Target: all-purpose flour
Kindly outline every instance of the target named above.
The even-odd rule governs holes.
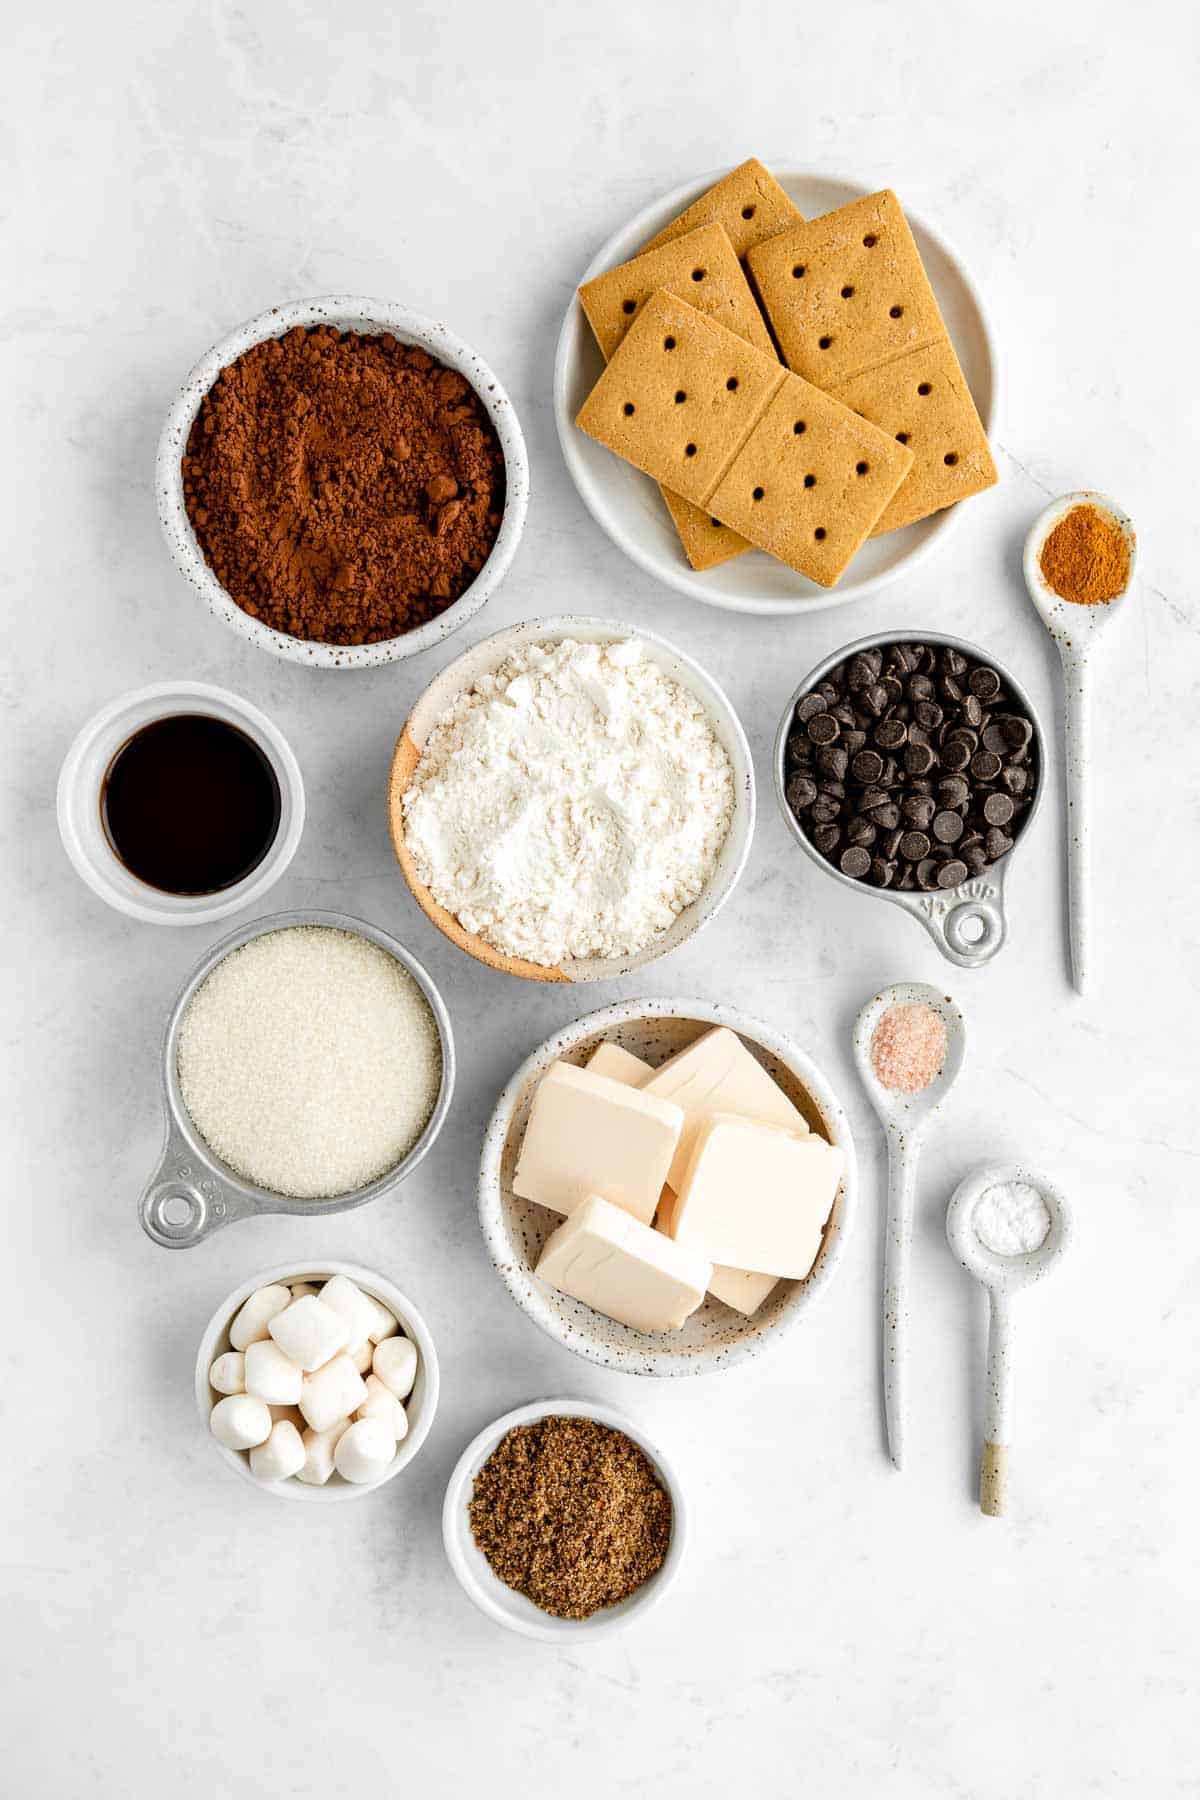
[[[729,760],[701,703],[653,664],[636,641],[603,645],[567,640],[522,648],[456,700],[431,733],[404,799],[407,843],[422,881],[463,926],[503,952],[548,967],[566,958],[617,957],[641,951],[699,896],[712,874],[732,817],[735,784]]]

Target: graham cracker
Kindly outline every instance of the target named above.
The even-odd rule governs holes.
[[[663,290],[647,300],[576,418],[581,429],[685,499],[702,508],[787,373],[776,360]]]
[[[751,158],[725,176],[647,243],[643,254],[704,224],[716,222],[724,227],[738,258],[744,258],[752,246],[802,220],[803,216],[758,158]]]
[[[660,490],[677,530],[690,566],[697,571],[704,571],[718,566],[736,557],[751,547],[745,539],[712,516],[709,512],[662,487]]]
[[[839,400],[794,374],[786,375],[707,503],[713,514],[772,555],[824,587],[832,587],[871,532],[913,466],[912,452]]]
[[[624,337],[639,308],[656,290],[667,290],[773,356],[773,343],[725,229],[715,222],[688,232],[601,275],[579,287],[580,300],[606,362],[610,359]]]
[[[998,479],[987,438],[956,355],[947,338],[837,385],[830,392],[913,451],[914,466],[874,527],[874,535],[901,528],[993,485]]]
[[[674,296],[660,290],[647,301],[576,419],[583,430],[684,498],[822,585],[831,587],[879,517],[912,464],[911,452],[838,400],[783,369],[776,361]]]
[[[894,193],[886,189],[773,237],[749,251],[748,264],[784,359],[791,369],[826,389],[857,374],[946,336],[945,327],[907,222]]]

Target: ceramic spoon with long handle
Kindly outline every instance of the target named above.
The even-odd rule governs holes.
[[[883,1278],[883,1394],[889,1456],[897,1469],[902,1467],[905,1437],[909,1267],[911,1256],[915,1186],[919,1152],[924,1136],[948,1095],[961,1068],[965,1047],[965,1025],[959,1006],[941,990],[920,982],[897,982],[877,993],[860,1011],[853,1033],[854,1050],[860,1076],[886,1133],[889,1166]],[[945,1028],[946,1048],[940,1071],[924,1089],[911,1093],[885,1087],[876,1071],[872,1055],[874,1034],[885,1014],[894,1006],[927,1006],[940,1016]]]
[[[1093,660],[1096,651],[1132,592],[1137,553],[1136,536],[1129,518],[1111,499],[1083,490],[1056,500],[1035,522],[1027,538],[1024,553],[1024,576],[1031,600],[1060,652],[1065,692],[1064,710],[1068,896],[1072,973],[1075,989],[1082,994],[1087,986],[1090,958],[1089,912],[1090,908],[1088,794],[1090,760],[1089,718]],[[1088,505],[1109,516],[1123,534],[1129,551],[1128,577],[1121,593],[1105,603],[1083,604],[1063,599],[1047,582],[1040,562],[1047,538],[1069,512]]]

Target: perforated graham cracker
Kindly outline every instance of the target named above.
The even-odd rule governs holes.
[[[702,507],[787,372],[777,361],[663,290],[647,300],[576,418],[581,429],[685,499]]]
[[[714,514],[760,547],[824,587],[833,586],[878,521],[913,465],[912,452],[837,399],[792,373],[786,376],[707,502]]]
[[[832,585],[879,517],[912,463],[911,452],[832,396],[825,394],[674,296],[661,291],[648,300],[577,417],[579,427],[675,492],[824,586]]]
[[[661,487],[660,491],[675,525],[690,566],[700,572],[719,566],[736,557],[751,547],[745,539],[713,517],[708,511]]]
[[[579,287],[579,298],[605,359],[610,359],[631,325],[639,307],[657,290],[666,289],[769,354],[774,354],[771,338],[725,229],[718,223],[702,226],[601,275]]]
[[[874,527],[875,536],[905,526],[993,485],[998,478],[988,441],[958,360],[947,338],[837,385],[831,392],[913,452],[914,467]]]
[[[738,257],[744,258],[752,246],[802,220],[803,216],[761,162],[752,157],[718,182],[644,246],[649,251],[702,225],[715,222],[723,226]]]
[[[792,229],[751,249],[748,263],[786,363],[796,372],[825,388],[945,335],[945,328],[912,235],[895,194],[885,190]]]

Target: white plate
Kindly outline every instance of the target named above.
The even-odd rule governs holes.
[[[615,544],[650,575],[703,602],[732,611],[788,616],[846,604],[913,570],[953,528],[961,512],[961,504],[865,544],[836,588],[825,590],[761,551],[750,551],[702,574],[691,569],[655,483],[580,431],[573,421],[605,364],[577,298],[572,298],[560,335],[554,374],[555,417],[565,460],[584,503]],[[905,212],[986,431],[994,429],[997,388],[995,344],[981,300],[963,265],[943,240],[911,212]],[[581,283],[635,256],[646,242],[718,180],[722,172],[712,172],[677,189],[645,209],[606,242],[581,277]],[[875,189],[835,177],[775,168],[772,173],[806,218],[816,218]]]

